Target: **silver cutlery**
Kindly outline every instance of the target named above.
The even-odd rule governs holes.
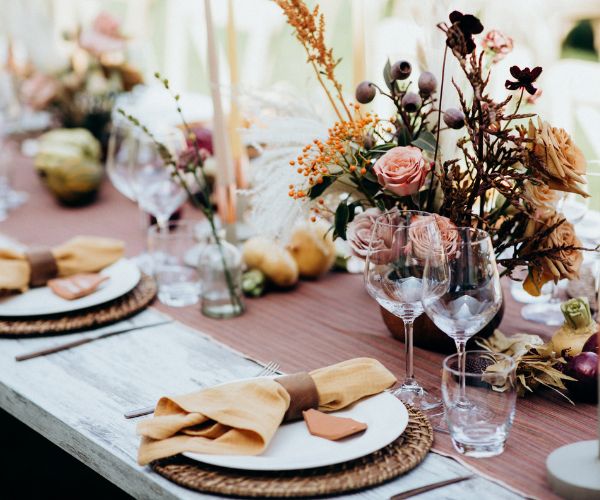
[[[263,366],[252,378],[265,376],[269,376],[277,374],[280,367],[279,363],[271,361]],[[130,419],[151,414],[155,411],[155,406],[149,406],[131,411],[125,413],[124,416],[126,419]]]
[[[172,320],[168,320],[164,321],[158,322],[155,323],[124,328],[119,330],[111,331],[99,335],[82,338],[78,340],[62,344],[56,346],[35,351],[28,353],[15,356],[15,360],[18,362],[27,360],[66,350],[95,341],[96,340],[107,338],[112,336],[137,330],[159,326],[172,322]]]
[[[441,481],[409,490],[392,496],[390,500],[403,500],[446,486],[467,480],[471,479],[475,476],[471,475],[463,476],[447,480]]]

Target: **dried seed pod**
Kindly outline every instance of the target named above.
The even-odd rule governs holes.
[[[413,92],[407,92],[402,99],[401,103],[403,108],[406,112],[411,113],[416,112],[420,107],[422,103],[421,97],[417,94]]]
[[[420,93],[424,96],[428,96],[435,92],[437,88],[437,80],[435,76],[430,71],[424,71],[419,77],[418,82],[418,86]]]
[[[366,104],[372,101],[376,94],[376,88],[371,82],[367,81],[362,81],[356,88],[355,96],[357,101],[362,104]]]
[[[392,65],[390,73],[393,80],[403,80],[409,77],[412,71],[412,66],[408,61],[402,60],[396,62]]]
[[[463,127],[465,123],[465,116],[463,112],[458,109],[454,108],[448,108],[443,114],[443,119],[445,124],[449,127],[453,129],[459,129]]]

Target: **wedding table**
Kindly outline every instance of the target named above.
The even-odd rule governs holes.
[[[357,356],[376,357],[401,378],[404,371],[403,345],[387,333],[377,307],[364,290],[360,276],[332,272],[317,282],[303,282],[293,292],[269,294],[265,297],[248,301],[248,312],[239,318],[220,321],[202,317],[197,306],[179,309],[157,305],[133,321],[149,321],[162,311],[193,330],[177,323],[152,329],[144,329],[95,342],[75,349],[17,364],[13,356],[60,342],[66,338],[0,339],[0,406],[137,498],[191,498],[201,496],[182,488],[135,464],[137,445],[135,422],[122,419],[122,412],[151,403],[162,394],[181,392],[256,372],[256,364],[248,358],[264,361],[277,360],[284,372],[307,370]],[[428,494],[431,499],[442,492],[449,498],[515,498],[514,491],[528,497],[553,498],[545,478],[545,458],[557,446],[595,437],[596,408],[588,404],[571,405],[548,390],[518,401],[516,418],[505,452],[499,457],[478,460],[461,457],[453,449],[448,435],[436,432],[434,450],[422,464],[407,475],[378,488],[359,494],[367,499],[385,497],[418,486],[466,473],[463,465],[442,456],[451,456],[481,476]],[[145,247],[137,207],[120,195],[106,182],[96,203],[82,208],[59,207],[34,176],[31,159],[20,159],[14,187],[30,192],[29,202],[0,223],[0,232],[26,244],[55,244],[80,233],[121,238],[127,242],[127,253],[134,256]],[[427,389],[439,392],[442,355],[416,348],[415,359],[417,377]],[[523,331],[549,336],[552,330],[520,319],[519,308],[506,290],[506,312],[500,328],[507,334]],[[189,208],[185,217],[196,216]],[[495,483],[509,485],[512,491]]]

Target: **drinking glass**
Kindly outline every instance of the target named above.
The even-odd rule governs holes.
[[[504,354],[476,350],[464,352],[461,360],[458,353],[448,357],[443,361],[442,390],[445,417],[454,447],[461,454],[478,458],[497,456],[502,453],[514,418],[516,398],[516,363],[511,357]],[[464,361],[465,368],[459,368]]]
[[[521,316],[526,320],[551,326],[558,326],[562,325],[564,321],[564,317],[560,307],[562,300],[560,296],[560,290],[558,285],[551,281],[542,287],[542,292],[546,291],[546,300],[533,301],[521,309]],[[566,220],[574,225],[577,233],[579,234],[577,225],[582,222],[588,210],[589,199],[577,193],[562,193],[557,203],[556,210],[561,213]]]
[[[243,262],[242,255],[239,249],[219,236],[219,242],[211,236],[208,243],[204,248],[199,257],[199,268],[202,281],[201,310],[204,315],[213,318],[222,319],[236,317],[244,313],[245,307],[242,286],[242,274]]]
[[[428,256],[423,275],[423,304],[424,310],[437,327],[453,339],[457,348],[460,373],[465,373],[465,349],[468,339],[481,330],[493,318],[500,308],[502,301],[502,294],[500,280],[495,258],[494,248],[487,232],[474,228],[462,227],[445,230],[443,238],[447,243],[440,253],[431,252]]]
[[[175,307],[182,307],[197,303],[200,296],[201,286],[196,253],[196,262],[190,262],[189,255],[196,245],[195,231],[196,221],[181,220],[167,223],[166,227],[161,228],[153,224],[148,231],[148,250],[153,261],[154,275],[158,285],[158,298],[163,304]]]
[[[392,210],[378,217],[373,226],[365,264],[364,278],[367,291],[383,308],[403,320],[405,333],[406,375],[404,382],[394,393],[400,399],[424,410],[428,410],[440,406],[440,401],[425,392],[415,378],[413,359],[413,322],[424,311],[421,300],[423,272],[428,252],[440,248],[441,244],[439,231],[434,216],[425,212]]]
[[[132,177],[133,165],[136,161],[139,145],[139,140],[140,132],[135,129],[131,124],[121,122],[124,119],[114,116],[108,144],[106,166],[107,174],[113,186],[123,195],[130,200],[136,202],[136,198],[133,188],[133,181]]]
[[[159,228],[165,228],[170,217],[187,199],[187,193],[177,179],[173,177],[173,167],[165,164],[160,154],[159,149],[153,140],[144,135],[139,137],[137,143],[136,159],[131,166],[131,184],[133,192],[140,208],[145,212],[150,214],[156,218]],[[178,156],[185,148],[185,137],[179,130],[173,130],[160,136],[158,140],[168,149],[173,156]]]

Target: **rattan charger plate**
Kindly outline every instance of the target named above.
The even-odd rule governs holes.
[[[306,470],[269,473],[248,471],[240,471],[203,464],[180,455],[154,462],[150,465],[157,473],[177,484],[196,491],[238,497],[311,497],[340,494],[372,487],[391,480],[407,472],[415,467],[425,458],[433,443],[433,430],[425,415],[418,410],[408,406],[409,422],[405,431],[398,439],[382,449],[364,457],[341,464]]]
[[[133,290],[114,300],[91,308],[64,314],[40,317],[14,318],[0,318],[0,336],[10,337],[27,336],[53,335],[74,332],[106,325],[122,320],[135,314],[148,306],[156,296],[157,288],[154,279],[146,275],[142,274],[139,282]]]

